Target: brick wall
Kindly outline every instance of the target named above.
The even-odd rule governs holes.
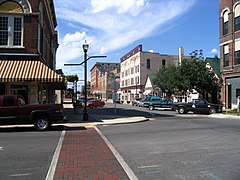
[[[240,2],[237,0],[219,0],[219,18],[220,46],[220,64],[223,80],[223,85],[221,97],[224,107],[228,108],[231,102],[228,102],[228,85],[227,81],[232,78],[240,76],[240,66],[238,65],[234,65],[235,39],[239,39],[240,37],[240,31],[234,32],[234,14],[233,10],[234,6],[237,2]],[[224,35],[223,34],[223,17],[222,17],[224,10],[228,10],[229,11],[228,20],[228,34]],[[224,45],[229,45],[229,66],[225,67],[223,65],[224,49]]]

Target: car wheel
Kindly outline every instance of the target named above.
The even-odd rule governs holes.
[[[179,115],[180,114],[184,114],[185,112],[185,108],[183,107],[179,107],[178,110]]]
[[[47,118],[43,116],[40,116],[36,118],[34,124],[34,128],[37,130],[41,131],[46,130],[49,126],[50,124]]]
[[[150,111],[154,110],[154,106],[149,106],[149,110],[152,110]]]
[[[211,108],[209,111],[209,114],[215,114],[216,113],[216,109],[215,108]]]

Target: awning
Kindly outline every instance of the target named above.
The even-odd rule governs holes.
[[[46,65],[40,61],[38,60],[0,60],[0,82],[25,82],[23,81],[32,82],[64,82],[64,78],[51,69]]]

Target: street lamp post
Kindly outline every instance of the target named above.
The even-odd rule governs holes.
[[[85,64],[84,65],[84,104],[85,104],[84,108],[83,117],[83,121],[87,121],[89,120],[87,110],[87,61],[92,58],[104,58],[108,57],[104,55],[102,56],[90,56],[88,57],[87,53],[89,46],[86,41],[85,42],[82,46],[84,53],[84,61],[78,64],[63,64],[66,66],[77,66]]]
[[[84,105],[83,119],[84,121],[88,121],[87,105],[87,53],[89,45],[88,45],[85,40],[85,43],[82,45],[84,53],[84,101],[85,107]]]

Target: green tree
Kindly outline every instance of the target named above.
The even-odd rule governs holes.
[[[211,70],[206,67],[205,61],[201,60],[196,61],[194,60],[183,60],[181,66],[177,67],[181,69],[182,74],[186,80],[187,80],[189,85],[188,88],[185,85],[185,89],[194,89],[198,91],[201,95],[205,97],[207,93],[208,94],[213,94],[213,92],[219,92],[221,89],[221,84],[215,76],[215,75]]]
[[[186,94],[188,90],[196,89],[204,98],[208,94],[212,94],[218,92],[220,92],[221,88],[221,84],[215,76],[214,73],[207,68],[204,59],[203,61],[203,54],[202,50],[196,50],[190,53],[192,59],[184,59],[179,66],[172,65],[166,68],[160,70],[156,75],[153,81],[154,85],[161,88],[163,92],[167,93],[167,96],[171,96],[173,94],[178,95],[182,95]]]
[[[76,75],[68,75],[67,77],[66,75],[66,80],[69,82],[77,82],[78,80],[78,76]]]
[[[167,94],[168,97],[172,96],[171,95],[176,93],[178,89],[177,88],[178,85],[182,83],[180,79],[181,77],[179,75],[179,68],[174,65],[171,65],[167,68],[161,69],[156,75],[154,79],[153,78],[153,83],[158,87],[160,87],[163,92]]]
[[[197,60],[203,60],[204,59],[203,54],[203,50],[201,49],[199,50],[195,50],[190,53],[191,59],[196,61]]]

